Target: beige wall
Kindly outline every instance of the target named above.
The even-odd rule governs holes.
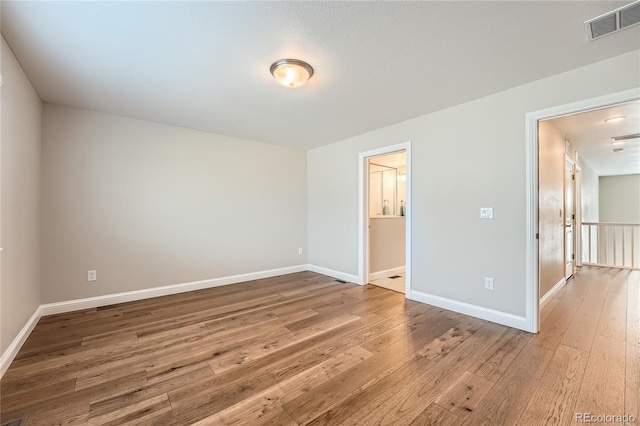
[[[539,124],[539,252],[539,267],[540,297],[544,296],[557,283],[565,276],[564,260],[564,243],[565,231],[563,211],[564,207],[564,179],[565,157],[565,138],[554,124],[548,121],[544,121]]]
[[[376,218],[370,218],[370,263],[369,267],[371,274],[378,272],[399,268],[405,266],[406,254],[405,249],[406,221],[404,217],[388,217],[384,218],[380,217]]]
[[[55,302],[306,264],[306,153],[261,143],[45,103],[43,121],[42,289],[44,302]],[[87,270],[97,269],[97,282],[87,282]],[[298,255],[298,248],[304,248],[304,255]]]
[[[635,174],[631,175],[609,176],[603,176],[599,178],[599,203],[600,221],[605,222],[636,223],[640,223],[640,174]]]
[[[517,315],[525,315],[526,208],[525,189],[525,117],[526,113],[640,86],[640,51],[629,53],[476,100],[364,134],[313,150],[308,153],[309,263],[353,275],[358,275],[358,153],[412,140],[412,242],[413,288],[419,291]],[[479,207],[494,207],[494,220],[480,220]],[[485,276],[494,277],[494,292],[483,289]]]
[[[1,70],[3,81],[1,91],[1,146],[0,150],[1,164],[1,206],[0,210],[1,246],[5,249],[0,256],[2,265],[0,274],[1,340],[0,346],[3,354],[41,302],[40,293],[40,228],[39,224],[40,206],[40,168],[41,146],[40,148],[42,103],[6,42],[2,37]]]
[[[599,222],[599,177],[586,160],[581,157],[579,161],[582,175],[582,189],[581,193],[582,199],[582,222]]]

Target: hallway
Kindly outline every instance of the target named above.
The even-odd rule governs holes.
[[[639,402],[640,370],[640,271],[633,271],[607,268],[583,267],[568,283],[542,310],[540,316],[541,325],[539,334],[532,337],[530,344],[556,351],[526,411],[521,419],[521,423],[528,424],[528,416],[542,424],[554,417],[569,419],[573,413],[590,413],[594,415],[619,415],[628,414],[636,417],[636,421],[627,424],[637,424]]]

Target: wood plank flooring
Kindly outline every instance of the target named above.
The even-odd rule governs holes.
[[[584,267],[541,312],[541,333],[535,335],[404,299],[404,295],[371,285],[362,287],[307,272],[94,309],[43,317],[0,382],[0,425],[21,417],[24,425],[225,425],[515,425],[578,424],[576,413],[633,415],[639,423],[640,355],[640,272]]]

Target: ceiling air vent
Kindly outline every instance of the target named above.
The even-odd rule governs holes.
[[[628,5],[592,19],[584,22],[588,40],[593,40],[640,23],[640,0],[638,0]]]
[[[640,23],[640,2],[635,2],[629,7],[624,8],[619,12],[620,20],[620,28],[623,29],[630,26]]]

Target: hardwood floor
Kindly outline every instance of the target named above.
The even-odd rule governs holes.
[[[433,425],[532,425],[577,423],[575,413],[622,415],[626,413],[638,418],[640,375],[640,272],[584,267],[542,311],[542,332],[535,335],[404,299],[404,295],[378,287],[343,284],[325,276],[307,272],[42,318],[0,383],[1,387],[0,424],[22,417],[25,425],[146,425],[246,425]]]

